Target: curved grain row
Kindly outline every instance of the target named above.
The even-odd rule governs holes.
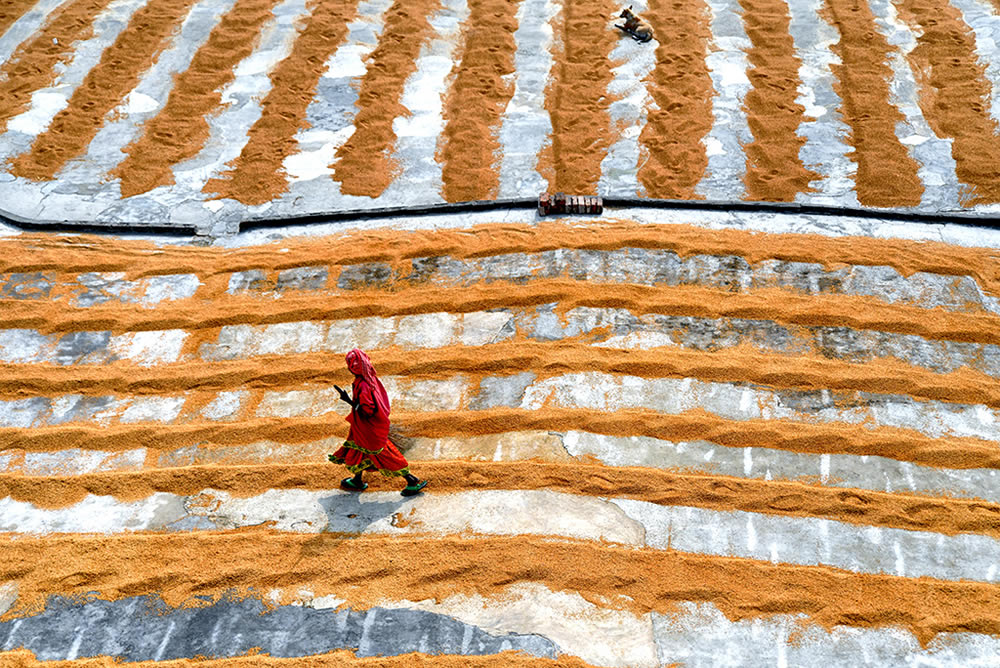
[[[840,32],[840,41],[831,47],[842,63],[832,67],[837,78],[835,88],[842,102],[841,109],[844,119],[851,127],[850,143],[855,149],[848,155],[858,166],[855,182],[855,189],[859,202],[865,206],[889,207],[898,206],[917,206],[925,189],[917,173],[918,165],[895,134],[896,124],[903,120],[903,115],[889,100],[889,85],[893,76],[888,61],[895,50],[877,29],[874,16],[866,3],[855,0],[827,0],[825,9]]]
[[[83,153],[104,122],[105,115],[122,101],[138,82],[140,76],[166,46],[176,28],[184,19],[196,0],[158,0],[139,9],[114,43],[102,53],[101,60],[89,73],[71,97],[66,107],[56,115],[47,129],[35,139],[29,152],[23,154],[12,162],[11,174],[35,180],[51,180],[67,161]]]
[[[253,297],[234,297],[216,305],[190,300],[169,301],[152,312],[133,305],[100,305],[87,308],[68,308],[57,303],[35,304],[12,300],[5,304],[5,325],[9,328],[32,328],[44,333],[98,331],[130,332],[177,329],[199,334],[188,338],[188,351],[213,335],[213,328],[238,324],[264,324],[310,320],[322,321],[364,317],[442,312],[461,313],[559,303],[561,313],[575,307],[624,308],[639,316],[645,313],[706,318],[737,318],[767,320],[803,326],[827,326],[911,334],[928,339],[987,344],[1000,344],[1000,315],[941,311],[928,319],[927,309],[886,303],[869,297],[833,295],[800,295],[777,289],[764,289],[741,293],[691,286],[589,285],[585,282],[552,279],[533,281],[513,292],[508,285],[481,284],[463,288],[413,287],[396,293],[358,291],[335,297],[291,295],[279,300],[264,301]]]
[[[0,132],[4,131],[11,118],[27,110],[30,106],[33,93],[51,84],[56,79],[55,64],[68,61],[72,57],[74,44],[93,35],[93,18],[109,5],[111,0],[74,0],[59,8],[31,40],[22,44],[0,68],[0,108]]]
[[[656,50],[657,63],[649,81],[649,92],[658,108],[648,110],[648,119],[640,134],[640,160],[638,178],[649,197],[675,199],[696,199],[694,188],[702,177],[708,163],[703,140],[712,128],[712,83],[705,60],[710,31],[707,5],[701,0],[650,0],[647,18],[654,29],[659,45]]]
[[[385,25],[377,47],[369,57],[366,72],[361,81],[357,104],[358,112],[354,120],[355,132],[337,151],[333,179],[340,182],[342,194],[377,197],[386,189],[396,176],[391,156],[396,137],[393,127],[394,119],[408,113],[400,101],[407,78],[415,71],[417,58],[424,41],[431,29],[428,19],[440,5],[440,0],[396,0],[385,14]]]
[[[818,263],[790,263],[772,259],[752,266],[739,256],[697,255],[682,257],[671,250],[628,247],[613,250],[563,249],[460,258],[440,255],[345,265],[301,265],[279,270],[264,266],[237,272],[204,273],[171,274],[130,278],[89,273],[77,274],[51,271],[19,273],[0,278],[2,294],[37,301],[58,301],[85,308],[109,302],[139,304],[148,310],[164,301],[176,301],[190,298],[226,300],[234,295],[281,299],[292,294],[324,295],[380,289],[394,291],[424,285],[465,287],[481,283],[519,283],[544,279],[566,279],[606,285],[629,284],[666,287],[684,285],[738,292],[775,288],[798,294],[860,295],[888,303],[959,312],[984,312],[1000,314],[1000,301],[985,294],[975,281],[965,276],[920,273],[905,278],[895,268],[852,265],[827,268]]]
[[[575,591],[595,605],[639,613],[676,611],[677,601],[710,601],[732,619],[768,617],[782,613],[807,615],[812,623],[828,628],[838,625],[865,627],[905,626],[925,645],[938,633],[952,631],[1000,634],[1000,585],[852,573],[826,567],[797,566],[596,543],[521,536],[450,538],[314,535],[283,534],[259,531],[243,533],[93,537],[0,538],[0,579],[19,582],[18,610],[38,609],[52,591],[66,596],[93,593],[110,600],[157,591],[168,605],[181,605],[196,596],[218,597],[228,589],[267,591],[278,585],[285,591],[306,585],[318,596],[332,594],[348,600],[354,609],[375,606],[404,592],[408,600],[443,599],[455,593],[497,595],[516,582],[539,582],[554,591]]]
[[[785,0],[740,0],[746,32],[752,45],[747,57],[752,67],[746,72],[753,86],[746,94],[744,104],[754,141],[744,147],[747,166],[745,180],[748,199],[771,201],[794,201],[797,194],[811,192],[810,182],[820,177],[818,173],[805,168],[798,154],[806,140],[795,133],[803,121],[804,106],[796,102],[800,83],[798,72],[801,62],[797,56],[789,28],[789,18]]]
[[[549,164],[552,171],[548,179],[549,190],[578,194],[595,194],[601,173],[601,164],[611,143],[607,88],[613,77],[608,57],[619,35],[608,30],[607,19],[617,7],[608,0],[566,0],[563,5],[559,33],[560,49],[553,54],[552,79],[546,91],[545,106],[552,123],[551,146],[544,149],[540,161],[542,171],[547,171]]]
[[[230,169],[218,178],[209,179],[202,192],[236,200],[244,204],[257,205],[271,201],[286,190],[287,182],[282,166],[284,159],[296,151],[296,132],[307,125],[305,118],[307,108],[314,97],[319,80],[326,70],[326,62],[347,35],[347,24],[355,14],[356,2],[327,2],[309,0],[310,15],[294,43],[291,53],[270,73],[271,89],[261,104],[261,116],[250,129],[247,142],[240,154],[230,165]]]
[[[136,277],[191,272],[208,279],[230,272],[259,268],[278,269],[315,264],[340,265],[368,262],[404,263],[411,258],[442,256],[472,258],[519,252],[539,252],[561,248],[603,250],[634,248],[671,250],[683,258],[698,254],[741,257],[752,265],[767,260],[819,263],[830,266],[845,264],[892,267],[905,276],[920,272],[972,277],[987,294],[1000,295],[1000,272],[996,271],[998,251],[988,248],[964,248],[942,243],[856,237],[832,237],[808,234],[763,234],[739,230],[712,230],[686,225],[639,225],[627,222],[596,221],[583,227],[543,221],[536,225],[501,224],[480,226],[462,230],[402,231],[387,230],[359,231],[325,239],[289,239],[277,244],[231,249],[157,246],[147,243],[82,236],[56,237],[27,234],[0,241],[0,249],[4,244],[31,245],[31,251],[0,253],[0,272],[58,271],[63,274],[91,271],[128,272]],[[274,252],[287,247],[289,252]]]
[[[908,55],[921,90],[920,103],[925,117],[938,136],[953,138],[952,152],[959,180],[968,186],[963,204],[967,206],[1000,202],[1000,167],[995,158],[1000,152],[1000,129],[988,112],[990,85],[975,52],[974,37],[956,7],[933,0],[901,0],[898,4],[901,14],[917,35],[917,47]]]
[[[338,650],[331,653],[288,658],[257,654],[225,658],[197,658],[197,665],[201,668],[417,668],[425,666],[448,668],[586,668],[592,667],[578,658],[563,654],[555,659],[529,656],[519,651],[510,650],[494,655],[453,655],[416,652],[393,656],[359,656],[350,650]],[[116,668],[122,665],[119,659],[105,656],[56,662],[37,660],[31,652],[26,650],[16,650],[8,652],[0,652],[0,664],[16,668]],[[192,663],[188,658],[180,660],[128,662],[129,668],[178,668]]]
[[[1000,538],[1000,504],[977,500],[832,487],[796,482],[768,481],[702,473],[690,474],[640,467],[615,467],[579,462],[560,463],[530,460],[498,462],[464,461],[414,461],[421,474],[434,481],[434,494],[489,490],[549,490],[584,496],[633,499],[664,506],[687,506],[719,511],[740,511],[792,517],[818,517],[853,524],[956,535],[963,532]],[[111,496],[122,501],[136,501],[160,493],[190,496],[209,489],[249,498],[276,489],[329,490],[335,470],[325,462],[308,464],[203,466],[41,477],[0,474],[0,490],[5,496],[46,509],[64,508],[83,501],[88,495]],[[384,483],[373,482],[373,491],[378,491]]]
[[[273,17],[272,10],[279,0],[237,0],[231,10],[222,17],[205,42],[194,55],[188,69],[174,77],[174,84],[166,103],[156,116],[147,122],[141,137],[123,150],[128,156],[111,174],[120,178],[122,196],[127,197],[149,191],[158,186],[174,184],[172,166],[197,154],[207,138],[209,131],[206,116],[219,106],[223,87],[233,79],[235,66],[252,53],[263,24]]]
[[[861,425],[760,419],[730,420],[698,409],[669,415],[650,410],[632,409],[609,412],[572,408],[544,408],[536,410],[495,408],[477,411],[394,412],[394,420],[408,436],[457,437],[520,431],[583,431],[614,436],[638,435],[674,441],[704,440],[726,447],[761,447],[801,453],[871,455],[928,466],[959,469],[1000,468],[1000,451],[995,442],[971,437],[931,437],[912,430],[887,426],[869,427]],[[104,427],[94,424],[72,424],[30,428],[0,427],[0,451],[42,452],[73,448],[114,452],[137,448],[166,451],[197,443],[205,447],[247,444],[265,439],[290,444],[342,437],[344,430],[341,419],[336,414],[319,417],[298,416],[293,419],[255,417],[232,423],[197,420],[178,424],[122,423]]]
[[[1000,389],[993,378],[967,368],[941,374],[893,360],[879,359],[858,365],[817,355],[783,356],[740,347],[715,351],[698,351],[666,347],[653,350],[630,350],[625,357],[621,349],[596,347],[574,342],[555,344],[526,340],[478,347],[452,346],[423,349],[417,358],[413,350],[394,348],[369,350],[383,376],[440,377],[449,374],[480,376],[498,373],[513,374],[529,371],[543,377],[552,374],[588,372],[616,373],[647,378],[689,378],[717,382],[743,382],[777,388],[810,390],[859,391],[1000,408]],[[201,361],[144,367],[123,363],[100,365],[0,365],[0,397],[11,399],[26,396],[53,397],[65,394],[100,396],[111,394],[151,395],[196,389],[201,393],[243,388],[254,392],[336,382],[344,373],[340,353],[292,353],[212,362]]]
[[[514,85],[503,78],[514,72],[514,54],[516,47],[513,35],[517,27],[516,15],[521,2],[507,0],[472,0],[461,56],[458,60],[456,76],[448,92],[444,110],[445,126],[442,139],[444,145],[438,156],[443,165],[443,197],[448,202],[494,199],[500,187],[496,155],[500,148],[498,139],[500,119],[513,93]]]

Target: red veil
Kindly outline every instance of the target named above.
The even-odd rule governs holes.
[[[387,417],[390,413],[390,404],[387,392],[379,379],[367,354],[359,349],[353,349],[345,355],[348,368],[356,375],[360,375],[369,386],[380,413]]]

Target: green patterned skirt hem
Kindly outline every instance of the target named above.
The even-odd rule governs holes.
[[[378,451],[372,451],[356,445],[353,441],[345,441],[343,444],[344,447],[358,451],[368,455],[378,455],[384,451],[384,447],[379,449]]]
[[[392,471],[388,469],[378,468],[371,460],[366,457],[362,462],[356,465],[347,465],[346,467],[351,473],[355,474],[366,471],[370,468],[376,468],[380,474],[386,477],[405,477],[409,472],[409,467],[405,467],[397,471]]]
[[[377,467],[368,457],[364,458],[361,462],[355,465],[348,465],[344,458],[329,455],[328,460],[335,464],[344,464],[350,473],[355,474],[366,471],[370,468],[376,468],[384,477],[404,477],[410,473],[408,466],[396,471]]]

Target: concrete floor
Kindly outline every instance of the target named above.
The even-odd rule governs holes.
[[[903,629],[811,628],[801,616],[777,615],[752,621],[730,622],[710,603],[684,603],[676,614],[634,614],[590,603],[573,592],[551,591],[542,583],[524,580],[491,597],[458,595],[437,601],[386,600],[369,610],[353,610],[349,601],[299,590],[260,592],[265,601],[292,594],[297,602],[262,614],[260,601],[231,599],[200,609],[137,614],[158,605],[154,594],[108,602],[53,599],[43,613],[0,621],[0,648],[28,647],[46,659],[111,654],[134,660],[239,653],[255,645],[276,656],[299,656],[347,646],[364,655],[422,651],[475,654],[518,648],[538,656],[573,655],[599,666],[714,665],[810,665],[821,659],[836,665],[990,665],[999,648],[993,635],[946,633],[924,648]],[[274,489],[245,498],[206,488],[189,495],[159,493],[130,502],[94,495],[60,509],[0,498],[0,531],[23,536],[89,532],[117,535],[160,530],[176,535],[268,525],[282,532],[394,535],[518,535],[550,540],[606,541],[638,548],[836,568],[849,572],[992,583],[1000,576],[1000,543],[976,532],[950,535],[805,517],[651,503],[608,495],[583,497],[550,490],[504,490],[434,493],[407,500],[393,492],[345,493],[338,490]],[[992,376],[1000,373],[995,347],[846,328],[791,328],[772,321],[719,320],[631,314],[627,309],[575,308],[557,317],[557,303],[537,307],[224,327],[189,360],[220,363],[253,357],[398,347],[416,352],[450,346],[481,347],[517,340],[556,345],[575,335],[596,348],[626,351],[664,346],[696,352],[750,344],[770,354],[793,356],[816,351],[846,363],[886,356],[937,373],[969,364]],[[302,264],[273,271],[244,266],[221,277],[228,298],[325,299],[389,285],[405,290],[411,275],[446,289],[556,277],[593,283],[699,287],[749,293],[759,288],[782,289],[792,296],[858,296],[934,312],[997,314],[997,300],[970,275],[902,274],[889,267],[766,261],[751,265],[731,255],[678,255],[640,249],[562,250],[470,258],[412,258],[408,266]],[[425,378],[384,375],[396,410],[439,411],[564,406],[604,412],[639,406],[665,415],[698,408],[737,422],[748,419],[912,429],[931,437],[958,436],[999,441],[994,407],[858,392],[798,391],[734,382],[569,373],[541,378],[528,369],[471,380],[459,373]],[[533,457],[569,465],[588,456],[609,467],[638,466],[759,481],[796,479],[837,488],[952,496],[998,502],[996,470],[930,467],[871,455],[814,453],[635,436],[616,437],[579,431],[510,431],[475,437],[415,437],[406,452],[411,461],[522,461]],[[284,421],[338,413],[335,394],[326,385],[302,384],[259,394],[231,386],[199,399],[196,416],[184,411],[191,393],[8,397],[0,401],[0,427],[31,429],[94,425],[173,425],[182,419],[222,425],[249,417]],[[160,451],[142,447],[118,451],[78,448],[47,451],[3,449],[0,474],[69,476],[224,463],[265,465],[322,461],[340,442],[333,438],[307,443],[252,442],[210,447],[195,442]],[[51,333],[41,329],[0,329],[0,360],[12,365],[165,369],[182,360],[187,330]],[[57,296],[71,307],[158,311],[194,298],[204,279],[191,272],[145,276],[84,272],[68,275],[47,270],[0,276],[3,298],[44,306]],[[699,219],[705,227],[764,226],[837,235],[866,231],[972,244],[996,242],[991,232],[934,226],[878,228],[865,221],[813,221],[726,216]],[[319,235],[321,229],[245,233],[224,242],[236,246],[294,234]],[[0,583],[0,613],[17,605],[17,581]],[[288,635],[289,625],[329,631]],[[409,630],[384,642],[402,624]]]

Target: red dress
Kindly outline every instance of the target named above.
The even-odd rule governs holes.
[[[390,420],[385,410],[380,410],[375,398],[371,385],[361,377],[356,377],[352,386],[352,397],[357,405],[345,419],[351,424],[348,440],[329,458],[333,463],[344,464],[351,473],[356,474],[362,471],[378,471],[386,477],[404,476],[409,473],[408,462],[389,439]]]

